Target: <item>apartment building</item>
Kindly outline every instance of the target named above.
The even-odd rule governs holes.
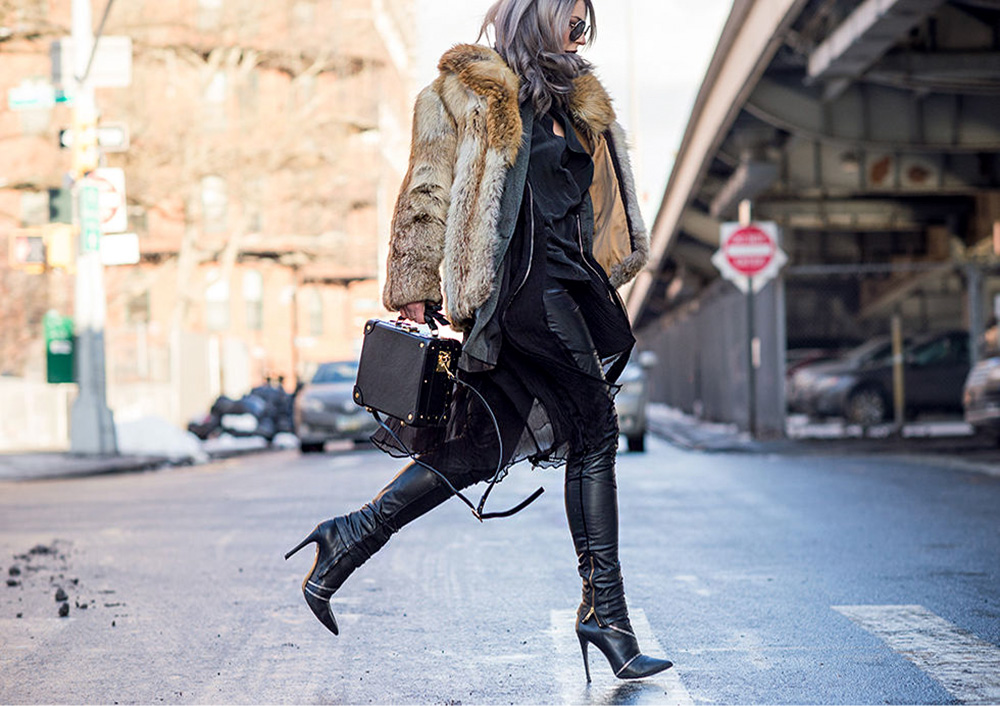
[[[179,0],[170,4],[133,0],[111,5],[103,35],[132,38],[132,81],[128,88],[98,88],[97,99],[102,125],[127,127],[129,148],[102,154],[103,166],[123,168],[126,179],[128,230],[139,235],[140,262],[106,267],[107,318],[106,339],[109,404],[121,417],[156,411],[180,423],[203,408],[219,393],[238,395],[267,376],[284,376],[289,389],[322,361],[356,357],[364,320],[382,314],[379,283],[395,193],[404,172],[409,137],[414,0]],[[17,236],[48,234],[54,221],[68,221],[69,151],[60,148],[60,133],[71,126],[71,107],[59,102],[17,103],[12,96],[44,94],[51,77],[50,44],[70,34],[71,0],[0,0],[0,87],[6,99],[0,113],[0,375],[44,380],[43,314],[50,310],[73,314],[73,263],[51,261],[60,243],[50,242],[48,266],[17,267]],[[106,0],[94,0],[95,25],[105,12]]]

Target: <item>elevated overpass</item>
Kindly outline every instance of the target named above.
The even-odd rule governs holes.
[[[772,335],[793,337],[863,338],[883,329],[888,315],[902,312],[909,328],[927,330],[961,321],[977,339],[990,314],[989,294],[1000,294],[1000,281],[994,281],[1000,249],[1000,0],[736,0],[701,88],[652,231],[651,262],[628,293],[627,304],[638,331],[664,329],[720,287],[710,257],[718,245],[720,223],[735,219],[739,202],[753,200],[755,218],[777,221],[783,230],[783,246],[792,258],[775,300],[781,310]]]

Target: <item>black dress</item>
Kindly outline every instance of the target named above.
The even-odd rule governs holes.
[[[555,111],[535,120],[526,186],[518,222],[509,250],[493,325],[502,331],[502,343],[496,367],[481,373],[460,373],[460,378],[479,392],[489,404],[501,432],[502,450],[491,414],[479,398],[458,385],[448,426],[437,429],[414,429],[395,422],[390,425],[409,450],[463,487],[492,476],[497,470],[526,459],[534,465],[559,465],[572,454],[584,453],[600,442],[610,424],[617,424],[613,403],[617,375],[635,343],[625,309],[600,265],[585,248],[581,214],[594,174],[594,165],[563,113]],[[380,430],[372,439],[378,446],[396,457],[408,454],[392,436]],[[554,134],[553,119],[563,124],[565,137]]]

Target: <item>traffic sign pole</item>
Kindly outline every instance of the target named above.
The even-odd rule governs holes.
[[[760,342],[756,334],[756,310],[755,293],[776,276],[787,261],[787,256],[779,246],[778,226],[773,223],[752,223],[751,201],[745,201],[740,204],[740,219],[738,223],[723,223],[720,235],[720,249],[712,256],[712,262],[720,271],[724,278],[729,279],[746,295],[747,353],[748,428],[752,438],[757,436],[757,370],[760,364]]]
[[[75,291],[76,371],[79,392],[71,411],[70,447],[75,454],[117,454],[117,446],[113,415],[106,403],[106,382],[104,330],[106,314],[106,299],[100,250],[100,214],[97,188],[85,177],[99,166],[99,149],[97,138],[97,111],[93,83],[86,73],[94,43],[90,0],[72,0],[72,27],[74,58],[74,131],[72,176],[76,181],[74,219],[80,230]]]
[[[746,321],[747,329],[748,410],[748,430],[752,439],[757,437],[757,379],[754,350],[754,346],[756,334],[754,274],[748,272],[747,277],[748,284],[746,293],[747,311]],[[748,199],[740,203],[739,210],[740,223],[744,230],[749,229],[752,222],[752,204]],[[735,259],[730,254],[730,260]]]

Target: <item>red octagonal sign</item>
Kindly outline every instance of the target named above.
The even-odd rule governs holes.
[[[769,234],[755,226],[751,225],[739,229],[732,233],[722,246],[724,256],[733,269],[744,276],[752,277],[760,273],[772,263],[777,251],[777,244]]]

